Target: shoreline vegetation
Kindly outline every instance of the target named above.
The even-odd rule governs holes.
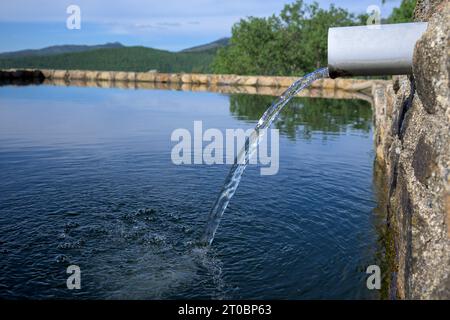
[[[124,46],[119,43],[110,43],[94,46],[67,45],[50,47],[38,50],[24,50],[16,52],[0,53],[0,69],[32,69],[83,70],[138,72],[156,71],[162,73],[191,73],[284,76],[301,76],[327,64],[327,33],[329,27],[333,27],[370,24],[374,22],[368,14],[355,15],[347,10],[332,5],[327,9],[322,8],[315,2],[308,4],[301,0],[296,0],[284,7],[280,13],[264,18],[248,17],[242,19],[232,27],[231,38],[223,38],[210,43],[175,52],[139,46]],[[412,21],[416,0],[403,0],[399,8],[395,8],[387,19],[381,19],[381,23],[395,23]]]

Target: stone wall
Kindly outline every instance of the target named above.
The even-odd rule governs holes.
[[[217,74],[194,74],[178,73],[174,74],[150,72],[128,72],[106,71],[70,70],[49,70],[45,69],[35,70],[32,69],[26,70],[0,70],[0,78],[19,78],[26,74],[41,74],[45,79],[52,80],[75,81],[83,81],[90,82],[95,81],[118,82],[130,82],[182,84],[217,86],[235,86],[258,87],[270,87],[285,88],[290,86],[298,78],[294,77],[264,76],[248,76]],[[316,81],[310,86],[313,88],[319,88],[329,90],[361,91],[368,90],[370,93],[372,86],[376,83],[382,83],[382,80],[339,79],[321,79]]]
[[[450,299],[450,106],[449,80],[450,60],[450,3],[446,1],[419,1],[414,14],[417,21],[429,21],[428,29],[416,45],[414,55],[413,75],[397,77],[388,85],[378,84],[373,87],[376,132],[375,136],[376,158],[386,170],[388,199],[387,204],[388,227],[394,235],[396,256],[393,284],[397,297],[407,299]]]

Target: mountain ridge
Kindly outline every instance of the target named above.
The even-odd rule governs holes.
[[[192,47],[181,50],[180,52],[198,52],[203,51],[216,50],[219,48],[224,47],[229,45],[230,38],[228,37],[224,37],[219,39],[205,44]]]
[[[210,66],[215,56],[215,52],[206,51],[194,52],[173,52],[138,46],[133,47],[105,48],[80,52],[76,52],[48,55],[26,56],[11,58],[0,58],[0,69],[21,68],[52,69],[87,70],[110,71],[128,71],[143,72],[151,70],[157,70],[160,72],[194,72],[202,73],[211,71]]]
[[[93,50],[109,48],[139,47],[137,46],[126,46],[119,42],[106,42],[108,43],[93,45],[82,45],[66,44],[49,46],[37,49],[26,49],[14,51],[0,52],[0,59],[11,58],[18,58],[34,56],[45,56],[69,53],[92,51]],[[214,41],[180,50],[179,53],[190,53],[208,51],[214,51],[229,44],[230,37],[224,37]],[[141,46],[145,48],[169,52],[173,52],[172,51],[150,47]]]
[[[141,46],[125,46],[118,42],[95,45],[59,45],[36,49],[23,50],[12,52],[0,53],[0,68],[6,69],[11,68],[34,68],[57,69],[101,70],[108,71],[140,71],[157,70],[161,72],[211,72],[211,64],[219,48],[226,46],[229,42],[229,38],[222,38],[215,41],[176,52]]]
[[[34,56],[44,56],[62,54],[67,53],[82,52],[100,49],[105,48],[120,48],[125,46],[119,42],[107,42],[109,43],[94,45],[79,45],[67,44],[50,46],[38,49],[27,49],[0,53],[0,58],[16,58]]]

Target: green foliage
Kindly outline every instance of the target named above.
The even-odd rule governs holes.
[[[220,73],[255,74],[261,73],[264,74],[272,74],[283,66],[276,64],[282,62],[276,57],[279,53],[280,23],[279,19],[273,16],[269,18],[257,18],[251,17],[247,20],[243,19],[237,24],[233,25],[232,32],[233,36],[230,40],[230,45],[225,48],[219,49],[217,56],[213,64],[213,71]]]
[[[48,56],[23,57],[4,59],[0,59],[0,68],[36,68],[59,69],[98,70],[113,71],[146,71],[155,69],[161,72],[210,72],[209,67],[214,57],[216,50],[211,50],[193,53],[183,52],[178,53],[142,47],[123,47],[121,48],[115,48],[101,49],[83,52],[60,54]]]
[[[416,0],[403,0],[399,8],[394,8],[392,14],[389,16],[388,21],[390,23],[399,23],[412,22],[413,20],[414,11],[416,4]]]
[[[213,63],[213,71],[217,73],[230,73],[254,75],[258,74],[269,75],[292,75],[303,74],[326,64],[327,46],[327,33],[329,27],[354,25],[360,22],[360,17],[356,17],[345,10],[331,5],[328,10],[323,9],[316,3],[306,4],[301,0],[297,0],[296,2],[286,5],[279,16],[274,15],[268,18],[258,18],[250,17],[242,20],[233,26],[231,39],[228,47],[220,49]]]

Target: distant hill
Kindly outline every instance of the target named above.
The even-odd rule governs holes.
[[[11,52],[0,53],[0,59],[5,58],[14,58],[34,56],[43,56],[59,54],[67,53],[82,52],[88,51],[105,48],[120,48],[124,46],[118,42],[113,43],[109,43],[98,45],[61,45],[51,46],[40,49],[30,49]]]
[[[36,68],[59,69],[97,70],[116,71],[140,71],[157,70],[161,72],[211,72],[210,67],[218,48],[229,45],[229,38],[222,38],[213,42],[186,49],[179,52],[172,52],[139,46],[127,47],[118,42],[95,45],[59,45],[33,50],[24,50],[12,52],[0,53],[0,68]]]
[[[0,68],[36,68],[59,69],[100,70],[111,71],[140,71],[157,70],[161,72],[210,72],[210,65],[215,55],[215,50],[211,51],[185,52],[173,52],[143,47],[124,47],[119,44],[119,47],[109,48],[94,49],[86,51],[57,54],[32,55],[15,57],[0,57]]]
[[[227,46],[229,43],[230,38],[225,37],[215,41],[206,44],[193,47],[185,49],[179,52],[198,52],[211,51],[215,51],[219,48]]]

